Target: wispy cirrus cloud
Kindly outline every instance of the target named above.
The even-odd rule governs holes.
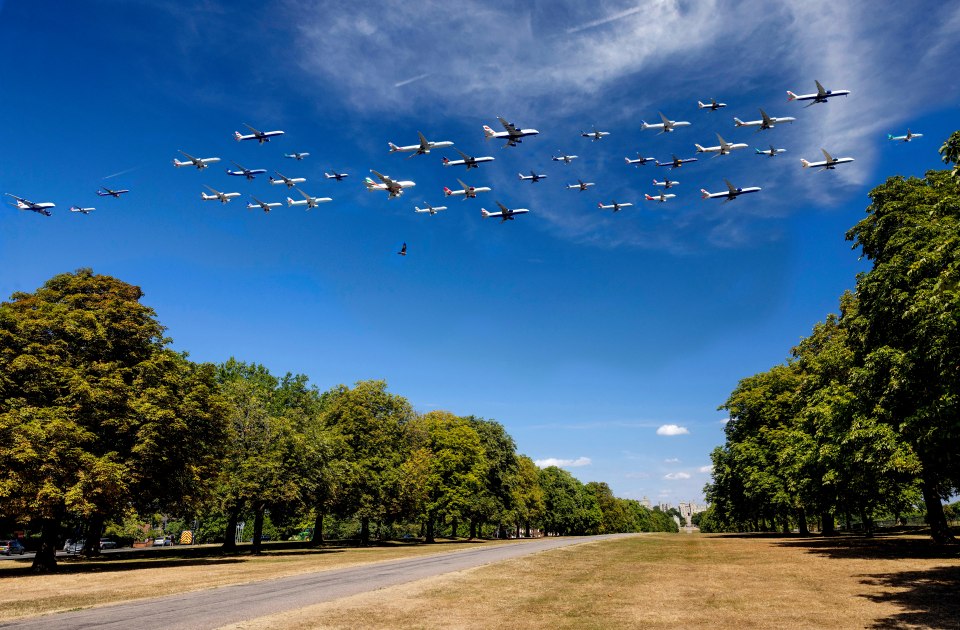
[[[575,459],[549,458],[535,460],[534,463],[540,468],[544,468],[554,466],[562,468],[579,467],[588,466],[592,464],[591,458],[582,456]]]
[[[664,479],[669,480],[683,480],[690,479],[691,475],[688,473],[680,471],[681,472],[675,472],[664,475]]]

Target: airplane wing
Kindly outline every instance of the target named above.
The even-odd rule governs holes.
[[[821,150],[827,162],[830,163],[834,161],[834,159],[825,149],[821,148]]]
[[[430,147],[429,143],[425,137],[422,133],[418,131],[418,135],[420,139],[420,149],[423,151],[428,151]]]
[[[496,201],[497,204],[503,212],[503,213],[508,214],[510,213],[510,210],[500,202]]]
[[[454,149],[465,161],[469,161],[473,159],[472,157],[466,154],[458,149],[454,148]]]
[[[763,109],[760,109],[761,117],[762,115],[762,120],[764,125],[770,125],[772,121],[771,120],[769,116],[767,115]]]
[[[669,119],[661,112],[658,112],[658,113],[662,120],[665,127],[669,127],[670,123]]]
[[[818,95],[819,96],[823,96],[826,94],[826,90],[823,87],[818,80],[814,80],[817,87]]]
[[[507,121],[503,118],[498,116],[498,121],[501,123],[505,130],[512,134],[517,132],[516,127],[511,123]]]
[[[198,160],[194,157],[187,153],[181,150],[179,150],[180,153],[186,157],[192,162],[196,163]]]
[[[731,194],[736,192],[737,191],[736,187],[731,184],[728,179],[724,179],[725,182]]]
[[[261,135],[261,132],[247,123],[243,123],[247,128],[251,130],[254,134],[258,136]]]
[[[470,186],[466,185],[462,180],[457,179],[457,182],[460,184],[464,191],[466,191],[470,189]]]

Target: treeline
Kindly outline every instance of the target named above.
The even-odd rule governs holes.
[[[813,522],[825,533],[833,533],[838,519],[858,521],[869,534],[877,517],[897,519],[912,512],[923,512],[935,541],[951,540],[942,502],[960,490],[960,184],[956,166],[960,158],[960,132],[955,132],[940,150],[945,163],[955,165],[952,171],[929,171],[924,178],[892,177],[871,191],[867,216],[848,231],[846,237],[873,266],[857,276],[856,289],[841,296],[839,314],[831,314],[800,342],[785,363],[740,381],[722,408],[729,411],[725,444],[712,452],[713,481],[704,489],[711,508],[699,518],[704,531],[796,528],[805,533]]]
[[[517,453],[513,439],[497,421],[440,411],[418,414],[404,397],[389,392],[384,381],[364,381],[319,392],[304,375],[273,376],[264,366],[232,360],[219,365],[199,364],[172,350],[152,309],[140,303],[142,290],[114,278],[80,270],[53,277],[34,293],[17,293],[0,305],[0,530],[27,529],[41,534],[34,567],[40,570],[56,567],[55,553],[67,532],[80,528],[90,554],[106,528],[128,531],[157,515],[214,534],[228,548],[234,546],[237,523],[251,521],[254,551],[258,551],[265,524],[284,537],[310,529],[315,543],[323,540],[325,523],[335,523],[338,535],[350,535],[368,543],[372,525],[379,537],[411,531],[432,542],[440,530],[451,537],[487,533],[522,535],[537,529],[550,534],[583,534],[636,531],[677,531],[669,515],[614,496],[605,482],[583,484],[558,467],[538,468],[530,458]]]

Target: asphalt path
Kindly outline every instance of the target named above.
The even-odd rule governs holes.
[[[46,615],[0,625],[5,628],[56,630],[98,628],[150,630],[209,629],[312,605],[387,587],[567,546],[627,536],[631,534],[613,534],[603,536],[546,538],[511,544],[477,548],[423,557],[385,561],[343,569],[323,571],[163,597],[146,599],[70,612]]]

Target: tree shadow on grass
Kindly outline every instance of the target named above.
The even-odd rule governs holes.
[[[861,559],[898,559],[902,558],[921,559],[960,559],[960,545],[940,545],[928,538],[910,538],[895,536],[882,536],[870,537],[845,535],[834,537],[823,537],[796,539],[786,539],[777,544],[784,547],[804,549],[811,553],[830,558]]]
[[[58,562],[58,567],[50,574],[77,574],[106,573],[122,571],[132,571],[149,568],[165,568],[195,566],[211,566],[227,564],[243,563],[245,559],[234,557],[222,558],[199,558],[195,559],[173,558],[155,558],[147,560],[126,560],[121,562],[108,560],[74,561]],[[6,579],[34,575],[30,562],[23,562],[24,566],[5,570],[0,573],[0,582]]]
[[[875,621],[871,628],[916,628],[955,629],[960,627],[960,566],[942,566],[920,571],[910,571],[862,576],[861,584],[888,589],[883,593],[862,596],[876,603],[889,603],[902,607],[903,611]]]

